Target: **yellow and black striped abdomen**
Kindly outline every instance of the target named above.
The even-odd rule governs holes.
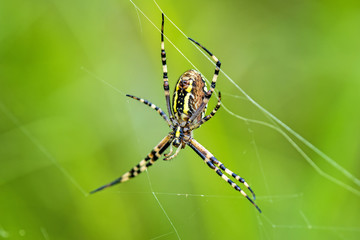
[[[184,73],[179,79],[176,85],[173,96],[173,108],[176,119],[180,122],[187,121],[198,108],[200,106],[204,99],[206,91],[206,87],[205,82],[199,72],[195,70],[189,70]],[[193,121],[198,122],[205,115],[206,107],[203,112]]]

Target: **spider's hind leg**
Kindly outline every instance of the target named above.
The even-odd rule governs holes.
[[[188,144],[204,161],[207,165],[211,168],[223,179],[231,185],[234,189],[238,191],[251,202],[260,213],[262,213],[260,209],[250,197],[235,183],[227,176],[220,170],[222,170],[244,184],[254,196],[253,192],[245,181],[237,175],[233,173],[233,172],[229,170],[220,162],[207,150],[199,143],[194,139],[191,139],[189,143]]]
[[[212,156],[210,159],[212,163],[219,167],[222,170],[226,173],[234,178],[240,182],[250,191],[252,195],[254,200],[256,199],[255,194],[252,189],[251,189],[249,185],[244,179],[233,172],[229,169],[224,166],[223,163],[222,163],[216,159],[216,158]]]
[[[153,149],[146,157],[146,158],[141,161],[134,167],[129,171],[113,181],[98,188],[90,192],[91,194],[99,191],[114,185],[120,183],[127,181],[130,179],[135,177],[146,170],[148,167],[152,166],[155,162],[161,155],[169,146],[173,138],[171,135],[167,135],[164,139],[162,139],[160,143],[155,147]]]

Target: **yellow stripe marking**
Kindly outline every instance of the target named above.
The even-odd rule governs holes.
[[[184,108],[183,112],[186,114],[188,114],[189,109],[190,111],[189,106],[189,100],[191,93],[187,93],[184,99]]]
[[[185,89],[187,92],[191,92],[192,88],[193,80],[191,80],[189,86]]]
[[[176,138],[179,138],[180,136],[180,127],[178,127],[176,131],[176,135],[175,133]]]
[[[192,88],[193,80],[191,80],[189,86],[185,89],[187,93],[184,99],[184,108],[183,112],[186,114],[188,114],[189,109],[190,111],[189,104],[189,99],[191,94]]]
[[[177,106],[178,94],[176,90],[175,95],[173,101],[174,102],[173,109],[174,113],[177,113]]]

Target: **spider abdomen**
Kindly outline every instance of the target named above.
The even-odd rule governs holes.
[[[206,91],[207,91],[205,82],[201,75],[198,71],[194,70],[189,70],[182,74],[177,83],[174,91],[173,98],[173,108],[175,117],[179,122],[187,121],[192,115],[200,106],[204,99]],[[196,122],[200,121],[204,116],[206,109],[205,107],[202,113],[193,121]]]

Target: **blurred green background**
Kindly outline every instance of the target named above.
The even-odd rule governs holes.
[[[357,195],[324,178],[310,166],[282,135],[270,128],[240,120],[221,108],[216,117],[195,132],[195,137],[228,167],[247,179],[258,196],[257,202],[263,211],[260,215],[252,205],[211,171],[191,149],[185,148],[174,160],[167,162],[160,160],[145,173],[130,181],[90,196],[89,191],[116,178],[139,162],[169,131],[164,121],[151,109],[124,96],[126,92],[145,98],[165,109],[160,52],[160,34],[129,1],[77,1],[14,0],[0,2],[0,239],[186,239],[360,239],[360,188],[298,141],[299,145],[321,169],[356,190]],[[159,1],[162,9],[185,33],[202,43],[222,61],[223,70],[254,99],[353,174],[360,178],[360,110],[360,2],[356,1]],[[216,88],[222,91],[224,105],[237,115],[272,123],[244,97],[221,73]],[[165,33],[193,64],[210,80],[215,67],[166,19]],[[193,67],[166,41],[171,89],[180,74]],[[152,1],[134,1],[158,28],[161,24],[161,13]],[[217,103],[214,99],[210,103],[210,109]]]

